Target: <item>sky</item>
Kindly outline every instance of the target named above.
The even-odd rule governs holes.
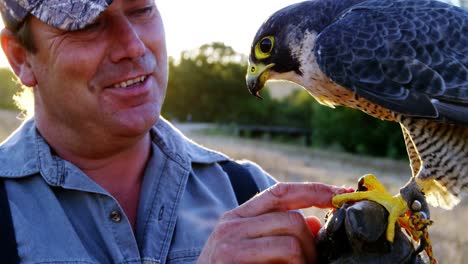
[[[272,13],[281,8],[293,3],[300,2],[300,0],[188,0],[156,0],[156,3],[162,15],[165,26],[167,47],[169,56],[178,58],[182,50],[189,50],[196,49],[202,45],[213,42],[222,42],[229,46],[233,47],[235,51],[239,53],[248,54],[252,40],[257,30],[260,26]],[[5,59],[3,52],[0,52],[0,66],[6,67],[8,65]],[[4,27],[0,19],[0,28]]]

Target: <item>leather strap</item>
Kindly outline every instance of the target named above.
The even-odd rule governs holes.
[[[240,164],[231,160],[227,160],[229,161],[224,161],[219,163],[222,167],[224,171],[228,174],[237,199],[239,205],[240,205],[247,201],[254,196],[260,191],[253,178],[250,172],[244,167]]]
[[[0,179],[0,258],[2,263],[7,263],[12,264],[19,263],[19,259],[15,234],[9,203],[6,191],[4,180]]]

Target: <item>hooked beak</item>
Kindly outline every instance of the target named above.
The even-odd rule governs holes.
[[[258,98],[262,99],[262,98],[259,94],[259,92],[264,86],[269,77],[269,69],[273,67],[276,64],[272,63],[267,65],[261,64],[255,64],[251,62],[249,64],[248,71],[246,77],[247,86],[250,93]]]

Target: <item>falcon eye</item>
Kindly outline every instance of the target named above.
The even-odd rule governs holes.
[[[271,39],[268,38],[264,38],[260,43],[260,49],[263,53],[267,53],[271,52],[271,51],[273,47],[273,43]]]
[[[257,59],[264,59],[269,57],[270,56],[274,46],[274,37],[270,36],[269,36],[262,38],[257,44],[255,48],[255,54]]]

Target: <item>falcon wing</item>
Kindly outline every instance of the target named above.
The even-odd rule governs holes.
[[[453,122],[468,125],[468,11],[439,2],[420,0],[371,0],[352,7],[333,23],[322,31],[317,38],[315,53],[320,68],[330,79],[372,102],[396,112],[411,116],[437,119],[441,121]]]

